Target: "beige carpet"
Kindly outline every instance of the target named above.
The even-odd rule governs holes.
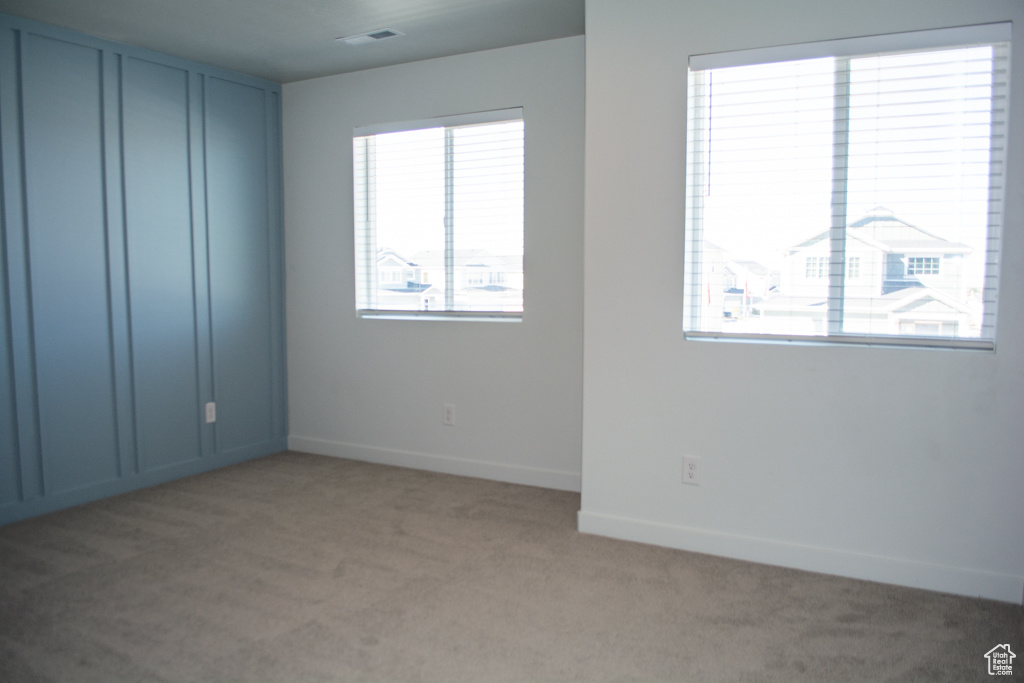
[[[1022,607],[794,571],[582,535],[574,531],[579,495],[294,453],[286,453],[0,528],[0,681],[791,681],[988,681],[983,654],[999,642],[1020,654],[1014,675],[1024,676]]]

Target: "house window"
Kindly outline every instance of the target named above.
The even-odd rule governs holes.
[[[1008,83],[1009,24],[992,24],[690,57],[689,68],[684,326],[687,338],[732,338],[994,348]],[[722,260],[755,264],[778,281],[752,309],[741,316],[725,316],[727,292],[712,265]],[[938,275],[939,257],[902,257],[909,245],[947,256],[941,280],[920,282],[904,275]],[[909,310],[927,311],[936,318],[900,325]]]
[[[806,264],[805,275],[807,279],[812,279],[827,278],[829,274],[829,257],[810,256],[806,258]]]
[[[907,261],[907,275],[938,275],[940,259],[937,257],[910,257]]]
[[[357,128],[353,136],[354,186],[354,229],[356,264],[356,308],[361,316],[416,315],[434,317],[522,318],[523,303],[524,185],[524,124],[521,108],[413,122]],[[414,275],[397,283],[387,271],[397,263]],[[493,273],[491,280],[502,284],[484,287],[483,271]]]
[[[860,277],[860,257],[847,257],[846,272],[846,277],[849,279],[856,279]]]

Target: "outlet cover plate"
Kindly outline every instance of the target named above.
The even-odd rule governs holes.
[[[689,456],[683,456],[683,463],[682,480],[684,484],[695,485],[700,485],[700,458]]]

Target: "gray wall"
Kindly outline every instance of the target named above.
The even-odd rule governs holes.
[[[13,520],[284,449],[286,432],[281,238],[279,89],[276,85],[30,22],[0,16],[0,130],[3,194],[0,365],[0,523]],[[202,408],[207,401],[217,402],[217,422],[206,425]]]
[[[1016,0],[864,0],[854,3],[813,0],[654,1],[587,0],[586,270],[582,531],[837,574],[1020,602],[1024,585],[1024,419],[1024,273],[1019,266],[1024,248],[1024,139],[1024,48],[1014,46],[1008,182],[997,352],[993,353],[685,341],[682,335],[686,77],[688,55],[911,30],[1011,20],[1024,26],[1024,4]],[[682,456],[701,456],[702,482],[698,488],[681,484]]]
[[[579,37],[470,54],[284,85],[284,154],[286,174],[287,276],[290,446],[297,450],[578,490],[581,445],[583,252],[583,39]],[[358,319],[355,314],[352,188],[352,129],[358,126],[520,106],[524,108],[526,157],[525,198],[525,310],[521,323]],[[441,426],[442,403],[456,405],[456,426]]]

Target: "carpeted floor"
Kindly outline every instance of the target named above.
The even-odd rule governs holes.
[[[1024,676],[1024,631],[1021,607],[783,569],[583,535],[575,531],[579,495],[295,453],[286,453],[0,528],[0,681],[794,681],[989,681],[983,654],[1002,642],[1021,655],[1013,673]]]

